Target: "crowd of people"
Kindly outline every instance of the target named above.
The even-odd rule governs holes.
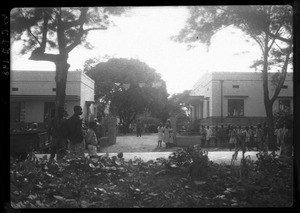
[[[83,121],[80,117],[82,114],[82,108],[78,106],[73,107],[74,113],[70,118],[66,119],[64,108],[59,108],[56,116],[51,121],[48,127],[49,139],[51,142],[51,153],[50,158],[53,159],[56,154],[58,159],[65,155],[67,151],[80,155],[84,155],[84,150],[87,149],[89,157],[96,157],[100,138],[97,129],[97,121],[90,121],[88,124],[88,129],[84,130],[83,125]],[[203,148],[209,148],[213,144],[220,148],[227,148],[236,150],[238,149],[243,150],[264,151],[268,151],[268,128],[265,122],[262,124],[257,124],[257,126],[241,126],[229,125],[225,127],[222,125],[213,127],[201,125],[200,128],[200,143]],[[280,151],[280,155],[292,156],[293,144],[293,127],[291,123],[283,123],[282,125],[276,124],[274,134],[276,141],[276,146]],[[157,147],[162,147],[162,143],[165,143],[166,148],[172,147],[174,144],[174,134],[170,120],[167,120],[165,124],[161,122],[159,123],[157,128],[158,134]],[[137,126],[137,137],[141,137],[141,123],[138,119]]]
[[[219,148],[228,148],[231,150],[241,149],[257,151],[267,151],[269,146],[268,139],[268,128],[265,122],[262,124],[258,123],[256,127],[252,126],[240,126],[228,125],[225,129],[224,125],[211,127],[202,125],[200,128],[200,138],[202,147],[211,147],[212,143],[216,144]],[[276,139],[276,148],[280,150],[280,155],[285,155],[292,156],[292,140],[293,142],[292,124],[288,123],[284,123],[280,125],[276,124],[275,128],[274,135]]]
[[[57,114],[51,121],[48,127],[49,139],[51,142],[51,150],[50,159],[54,159],[55,155],[57,159],[64,157],[63,156],[67,153],[67,149],[71,153],[81,156],[84,156],[84,150],[86,149],[88,150],[88,154],[91,158],[97,156],[97,148],[99,140],[99,135],[97,129],[97,121],[90,121],[86,130],[83,127],[83,121],[80,117],[82,114],[82,109],[80,106],[76,106],[72,109],[74,110],[74,114],[68,119],[65,118],[65,111],[63,107],[59,108]]]

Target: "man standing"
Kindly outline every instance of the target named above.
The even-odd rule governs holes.
[[[64,117],[65,111],[63,107],[59,107],[58,110],[58,114],[52,119],[48,128],[49,140],[51,135],[52,138],[51,143],[51,152],[50,159],[54,159],[54,158],[57,153],[57,159],[60,159],[62,156],[63,158],[63,152],[64,152],[66,148],[66,144],[67,138],[65,132],[66,134],[65,126],[66,128],[66,120]]]
[[[211,126],[207,126],[207,133],[206,137],[207,143],[207,147],[210,147],[211,138],[213,133],[211,128],[209,127]]]
[[[77,105],[73,107],[74,113],[67,121],[68,127],[68,137],[70,141],[70,149],[71,153],[82,155],[84,154],[84,143],[83,141],[84,137],[82,127],[82,120],[80,117],[81,114],[82,116],[82,108],[79,106]]]

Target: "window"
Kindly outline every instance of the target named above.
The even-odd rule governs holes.
[[[233,88],[239,88],[239,85],[233,85]]]
[[[290,114],[291,101],[289,100],[279,100],[279,110],[280,112],[284,112]]]
[[[244,116],[244,100],[242,99],[229,99],[228,102],[228,116]]]
[[[52,91],[56,91],[56,88],[53,88]]]
[[[11,123],[16,122],[20,122],[21,112],[21,103],[19,102],[11,102],[10,111],[10,121]]]
[[[44,122],[48,123],[49,122],[50,122],[53,117],[54,119],[55,113],[55,103],[53,102],[45,102],[44,109]]]
[[[288,87],[288,85],[284,85],[283,84],[282,89],[287,89]]]
[[[18,91],[18,88],[12,88],[12,91]]]

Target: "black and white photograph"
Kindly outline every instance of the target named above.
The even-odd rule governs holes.
[[[9,140],[10,204],[12,209],[109,208],[251,208],[280,207],[289,208],[295,206],[295,147],[293,130],[295,105],[294,94],[294,30],[293,21],[295,9],[291,4],[279,5],[202,5],[138,6],[48,7],[16,7],[11,10],[9,18],[10,34]]]

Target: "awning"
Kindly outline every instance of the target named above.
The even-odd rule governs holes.
[[[198,103],[205,101],[203,100],[208,100],[209,98],[210,97],[198,96],[189,96],[188,99],[188,103],[192,105],[196,104],[200,104]]]
[[[10,101],[38,101],[36,100],[43,101],[55,101],[55,95],[11,95],[10,97]],[[76,101],[80,100],[80,96],[76,95],[66,95],[65,101]]]
[[[250,96],[246,95],[224,95],[225,98],[247,98]]]

